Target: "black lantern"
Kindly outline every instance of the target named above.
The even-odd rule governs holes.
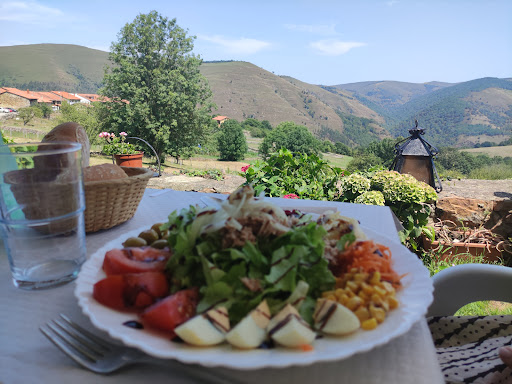
[[[430,185],[438,192],[442,192],[442,186],[433,161],[438,152],[438,150],[421,137],[424,133],[424,129],[417,126],[419,121],[415,120],[415,127],[409,130],[411,136],[399,142],[395,146],[395,150],[396,156],[390,168],[392,170],[402,173],[410,174],[418,180],[426,183]]]

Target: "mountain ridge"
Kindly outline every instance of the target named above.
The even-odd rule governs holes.
[[[406,136],[416,119],[426,128],[428,138],[449,145],[468,146],[487,140],[498,142],[509,137],[512,132],[512,79],[483,78],[460,83],[449,83],[434,81],[423,83],[410,83],[398,81],[370,81],[333,85],[321,85],[309,84],[289,76],[279,76],[248,62],[226,60],[202,63],[200,70],[209,82],[217,108],[214,113],[241,120],[251,117],[261,120],[267,120],[274,126],[282,121],[290,121],[307,126],[318,137],[354,146],[366,144],[370,141],[394,136]],[[96,93],[101,85],[105,66],[108,62],[108,53],[82,46],[67,44],[37,44],[0,48],[0,85],[35,90],[61,90],[84,93]]]

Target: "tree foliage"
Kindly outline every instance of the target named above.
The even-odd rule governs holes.
[[[210,124],[211,92],[205,78],[198,72],[202,60],[192,53],[194,37],[188,36],[186,31],[177,25],[176,19],[169,20],[155,11],[145,14],[139,14],[132,23],[126,24],[119,33],[117,42],[112,43],[109,58],[112,64],[105,72],[104,81],[105,87],[99,92],[113,100],[105,104],[107,120],[103,130],[116,132],[125,131],[131,136],[136,136],[144,139],[152,145],[163,160],[166,153],[178,159],[193,148],[197,147],[203,135],[203,130]]]
[[[20,108],[18,111],[18,117],[22,119],[22,120],[25,126],[26,125],[35,117],[42,117],[42,113],[41,109],[36,106],[32,106],[30,107]]]
[[[218,147],[220,154],[220,160],[235,161],[243,160],[248,149],[247,143],[241,125],[235,120],[230,119],[224,122],[221,126],[221,130],[218,137]]]
[[[296,124],[296,123],[288,121],[289,122],[282,122],[270,132],[269,132],[260,145],[259,151],[263,158],[268,158],[270,154],[278,151],[282,148],[288,149],[291,152],[311,155],[312,154],[317,154],[320,152],[321,142],[313,136],[306,126]]]
[[[58,120],[59,124],[72,121],[81,125],[86,131],[91,143],[96,143],[100,142],[98,135],[101,131],[100,122],[101,119],[99,115],[101,111],[99,103],[94,103],[90,105],[83,104],[81,103],[71,104],[64,100],[61,106],[61,113]]]

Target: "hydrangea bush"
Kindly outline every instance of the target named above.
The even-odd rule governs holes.
[[[377,191],[371,190],[373,191],[366,191],[361,194],[354,199],[354,203],[360,204],[371,205],[378,205],[383,206],[385,205],[385,201],[383,193],[381,191]]]

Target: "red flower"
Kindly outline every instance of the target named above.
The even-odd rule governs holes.
[[[299,196],[293,193],[289,194],[282,196],[283,198],[290,199],[299,199]]]
[[[241,172],[245,172],[244,173],[248,170],[249,167],[250,169],[250,165],[246,165],[246,166],[241,167]]]

